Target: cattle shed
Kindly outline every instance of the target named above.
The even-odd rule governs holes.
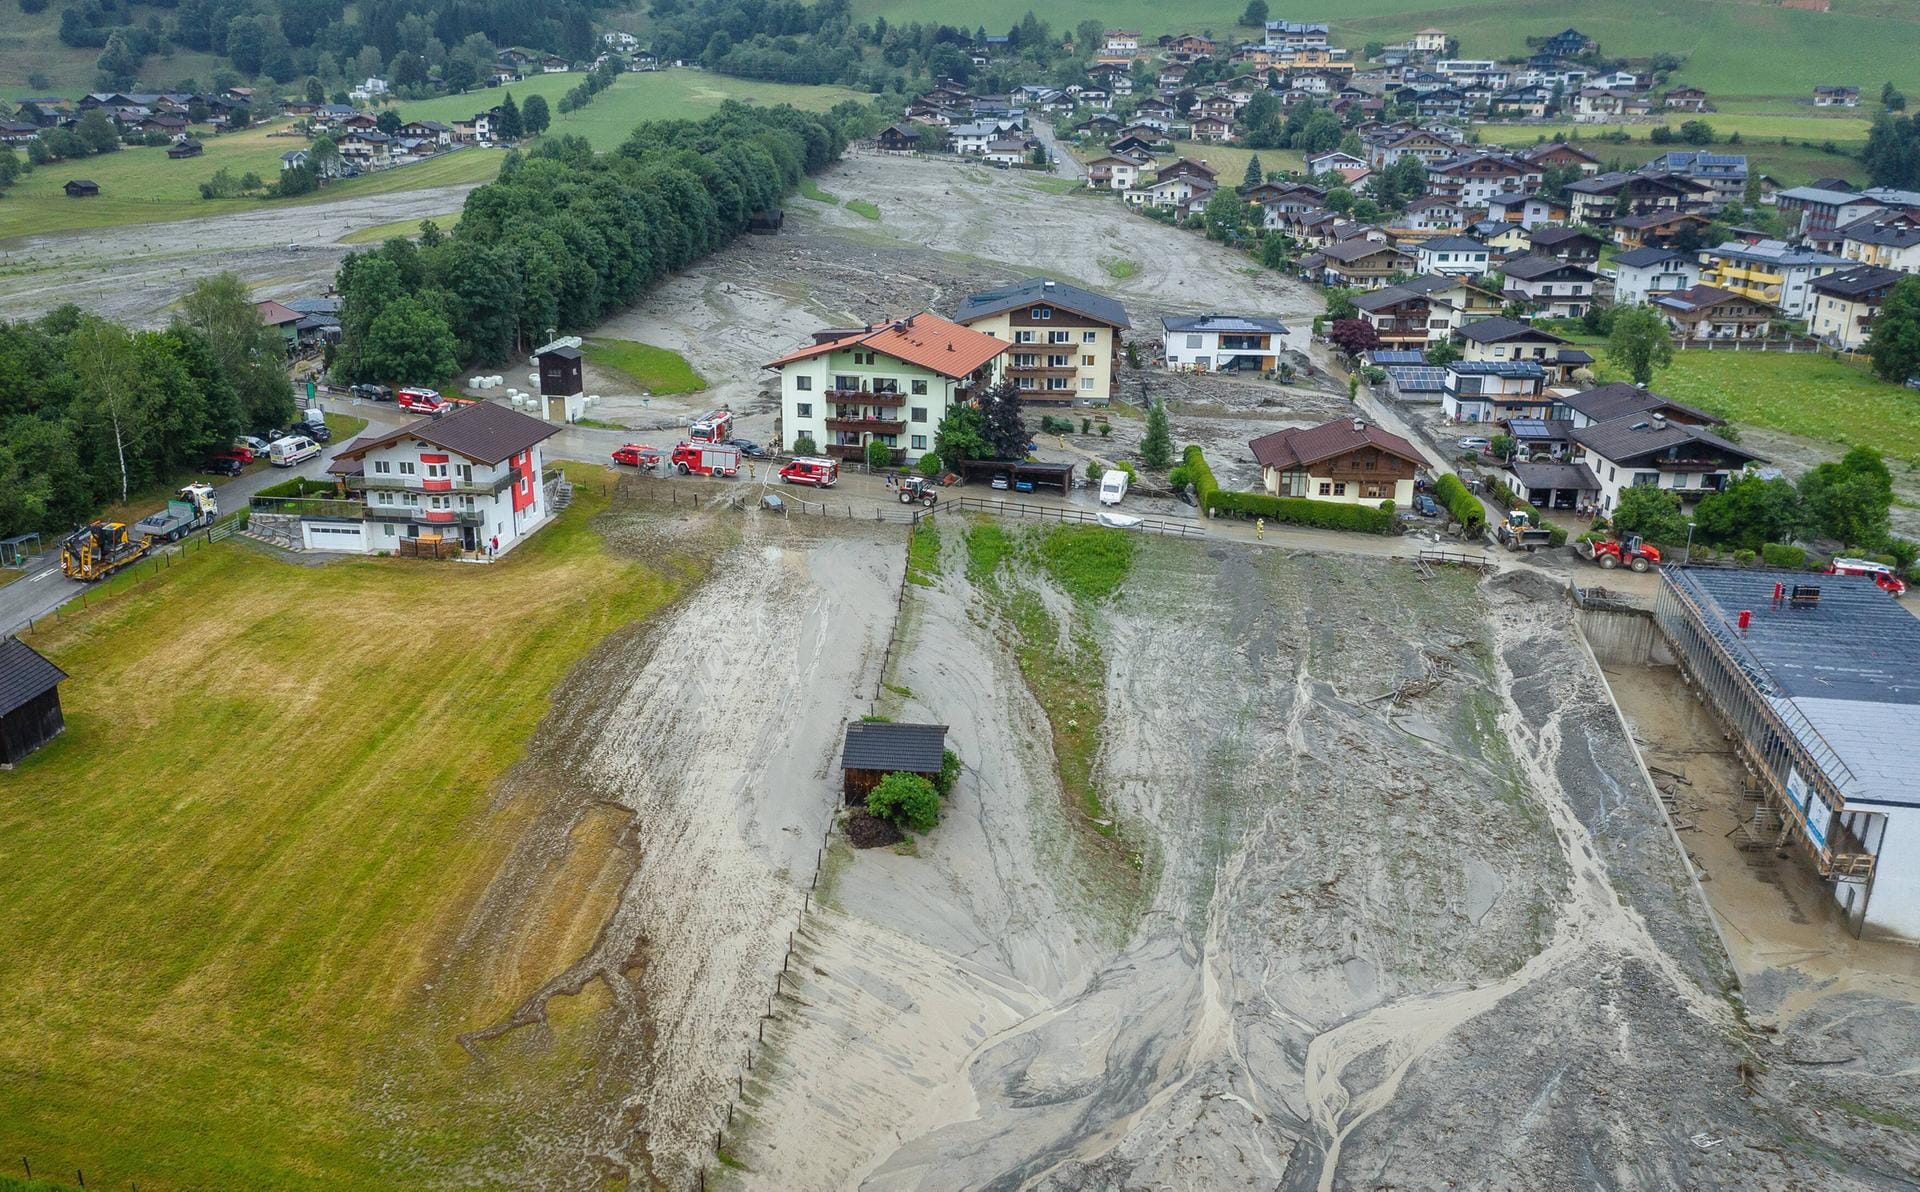
[[[0,638],[0,768],[9,769],[62,731],[64,724],[57,685],[68,676],[58,667],[15,637]]]
[[[914,773],[934,782],[941,771],[947,725],[857,721],[847,725],[842,760],[845,799],[848,804],[863,803],[867,795],[887,774],[897,772]]]

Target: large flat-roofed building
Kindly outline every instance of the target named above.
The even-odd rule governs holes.
[[[1920,779],[1916,779],[1915,753],[1920,744],[1920,622],[1867,578],[1782,571],[1667,567],[1663,572],[1654,618],[1686,674],[1729,727],[1736,751],[1752,777],[1755,820],[1777,834],[1778,844],[1796,839],[1831,890],[1855,935],[1867,927],[1920,943]]]

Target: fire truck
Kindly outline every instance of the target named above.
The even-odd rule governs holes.
[[[733,417],[730,411],[723,409],[717,409],[702,415],[691,424],[689,435],[690,441],[710,443],[724,443],[733,437]]]
[[[740,466],[740,454],[737,449],[718,443],[682,441],[675,446],[670,458],[670,463],[680,475],[726,476],[731,477],[738,474]]]

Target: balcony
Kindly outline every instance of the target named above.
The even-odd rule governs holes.
[[[835,432],[870,433],[879,435],[904,433],[907,423],[903,420],[886,420],[874,418],[845,418],[830,416],[825,419],[826,430]]]
[[[406,522],[430,525],[482,526],[486,523],[486,515],[479,511],[457,510],[433,510],[422,507],[363,507],[366,519],[383,522]]]
[[[824,447],[828,457],[833,459],[863,463],[866,459],[866,446],[862,444],[829,443]],[[897,465],[905,462],[905,449],[893,448],[890,451],[890,464]]]
[[[493,496],[513,486],[518,477],[509,470],[493,481],[452,482],[449,487],[428,490],[424,486],[427,482],[424,477],[378,476],[361,475],[346,477],[346,485],[349,491],[360,492],[385,491],[401,491],[447,493],[458,495]]]
[[[1069,365],[1063,366],[1032,365],[1034,366],[1009,366],[1006,370],[1007,375],[1015,377],[1026,376],[1040,377],[1049,375],[1062,376],[1073,375],[1077,370],[1076,366]]]
[[[905,403],[907,396],[896,392],[883,392],[854,388],[830,388],[824,390],[824,396],[829,400],[853,402],[874,406],[899,406]]]

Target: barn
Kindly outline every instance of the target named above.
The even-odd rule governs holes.
[[[934,782],[941,772],[947,726],[870,721],[858,721],[847,725],[843,747],[842,765],[845,800],[850,805],[864,803],[867,795],[888,773],[903,772],[918,774]]]
[[[0,769],[9,769],[62,731],[64,724],[57,687],[67,676],[61,669],[15,637],[0,638]]]

